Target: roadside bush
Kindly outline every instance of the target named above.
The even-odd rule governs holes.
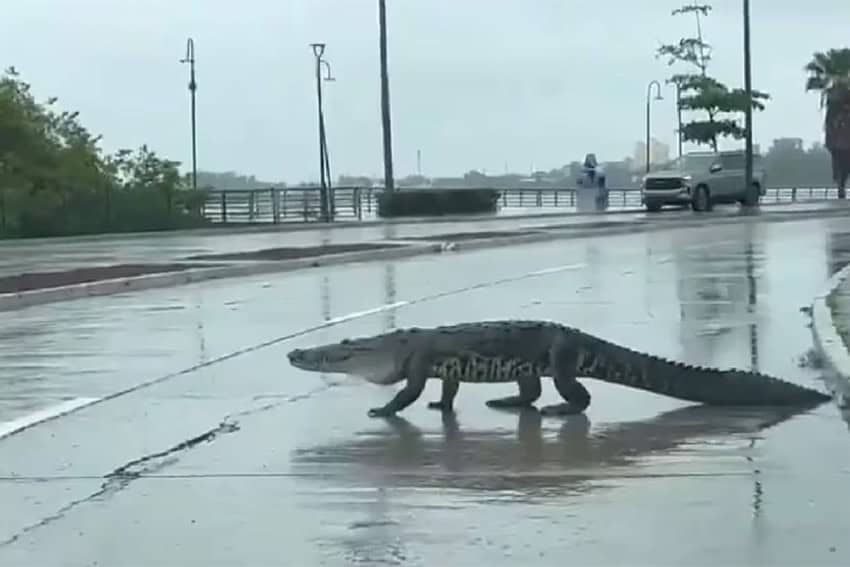
[[[189,175],[181,177],[178,162],[162,158],[144,144],[136,150],[122,149],[110,154],[100,147],[101,135],[95,136],[82,125],[77,111],[58,110],[55,96],[42,102],[36,101],[29,84],[21,80],[16,69],[10,66],[0,77],[0,238],[59,236],[63,235],[175,229],[207,225],[201,215],[204,193],[189,189]]]
[[[207,225],[208,221],[201,215],[197,200],[203,198],[190,190],[176,190],[172,196],[170,211],[168,197],[159,191],[139,189],[135,190],[114,190],[108,193],[68,193],[64,195],[41,193],[32,194],[22,192],[14,193],[4,201],[3,220],[0,237],[46,237],[91,234],[107,232],[138,232],[199,227]]]
[[[496,212],[500,192],[495,189],[403,189],[392,192],[384,191],[378,194],[378,216],[383,217],[412,216],[440,216],[450,214],[462,214]]]

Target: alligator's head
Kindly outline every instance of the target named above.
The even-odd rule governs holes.
[[[404,378],[398,370],[397,361],[403,360],[402,351],[397,348],[401,346],[385,336],[356,339],[349,339],[305,349],[294,349],[287,354],[290,364],[300,369],[313,372],[338,373],[361,377],[371,382],[382,384],[389,384],[400,381]]]

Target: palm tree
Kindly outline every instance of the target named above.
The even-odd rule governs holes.
[[[850,173],[850,47],[814,53],[813,58],[804,68],[809,74],[806,84],[806,90],[820,90],[821,109],[826,104],[826,114],[824,122],[825,136],[825,145],[831,154],[833,175],[838,187],[838,195],[840,199],[846,198],[846,183]]]

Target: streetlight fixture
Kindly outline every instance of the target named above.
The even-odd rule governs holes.
[[[324,78],[325,81],[330,82],[336,81],[336,78],[332,76],[331,68],[329,62],[325,59],[320,59],[321,63],[324,64],[326,71],[326,75]]]
[[[325,176],[326,168],[324,137],[324,124],[322,104],[322,95],[321,58],[325,49],[325,43],[310,43],[315,57],[317,93],[318,121],[319,125],[320,181],[321,185],[320,192],[320,202],[321,214],[323,222],[330,222],[329,208],[328,189]]]
[[[196,146],[196,108],[195,95],[197,88],[197,84],[195,78],[195,58],[194,43],[192,38],[188,38],[186,48],[186,57],[180,60],[181,63],[189,63],[190,69],[190,80],[188,86],[191,96],[191,127],[192,149],[192,183],[193,189],[197,189],[197,169]]]
[[[651,113],[651,99],[650,99],[652,87],[654,84],[656,88],[656,95],[654,100],[663,100],[660,83],[656,80],[652,80],[647,86],[646,105],[646,146],[645,150],[646,156],[646,173],[650,173],[650,135]]]
[[[743,8],[744,64],[744,77],[746,101],[745,112],[745,153],[746,157],[745,174],[745,180],[747,195],[752,190],[753,184],[753,147],[752,124],[752,92],[751,69],[750,32],[750,4],[749,0],[743,0]]]

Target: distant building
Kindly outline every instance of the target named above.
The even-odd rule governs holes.
[[[660,141],[655,138],[651,138],[650,149],[650,164],[652,165],[664,163],[670,160],[670,146]],[[641,141],[635,143],[632,159],[632,167],[636,170],[645,170],[646,164],[646,143]]]

